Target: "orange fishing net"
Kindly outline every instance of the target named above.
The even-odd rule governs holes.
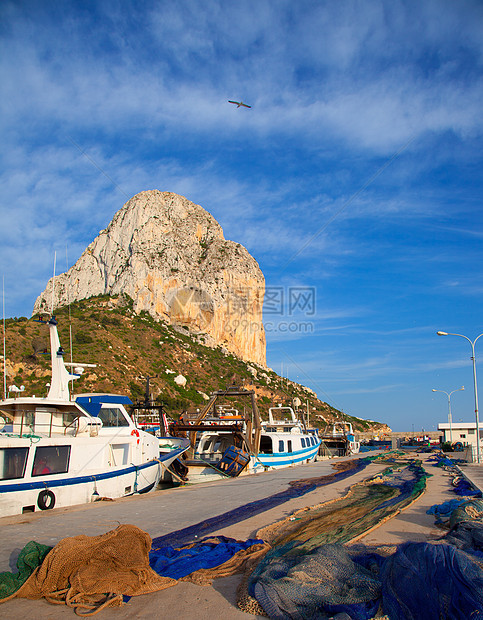
[[[64,604],[74,608],[77,614],[90,616],[104,608],[122,605],[123,595],[133,596],[161,590],[176,584],[177,580],[160,576],[150,568],[148,554],[151,547],[151,539],[149,535],[133,525],[121,525],[114,530],[102,535],[92,537],[81,535],[63,539],[51,550],[45,559],[24,584],[11,598],[15,596],[32,599],[44,598],[51,603]]]

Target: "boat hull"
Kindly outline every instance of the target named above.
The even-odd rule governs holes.
[[[253,466],[252,468],[254,472],[263,471],[269,469],[277,469],[304,464],[316,461],[320,444],[318,440],[315,445],[310,447],[310,448],[298,450],[293,452],[287,452],[268,454],[259,454],[253,458]]]
[[[40,511],[55,507],[65,507],[89,503],[102,499],[116,499],[138,493],[145,493],[155,488],[163,473],[163,469],[167,467],[187,449],[183,447],[141,464],[115,467],[105,470],[85,471],[73,473],[47,475],[20,482],[8,480],[0,480],[0,517]],[[49,492],[47,499],[45,491]]]

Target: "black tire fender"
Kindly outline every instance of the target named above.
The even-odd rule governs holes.
[[[38,507],[42,510],[48,510],[52,509],[55,505],[56,498],[54,494],[51,490],[42,490],[39,494],[37,502]]]

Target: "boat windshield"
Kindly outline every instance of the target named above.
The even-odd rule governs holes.
[[[123,413],[119,408],[115,407],[102,407],[99,412],[98,416],[102,421],[104,428],[108,427],[122,427],[129,426],[129,423]]]

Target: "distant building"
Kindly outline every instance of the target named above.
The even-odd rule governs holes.
[[[444,433],[443,442],[451,442],[454,444],[459,442],[464,446],[471,446],[475,455],[476,455],[477,442],[476,433],[476,422],[453,422],[451,425],[451,433],[450,430],[450,423],[438,423],[438,429]],[[483,424],[479,424],[480,444],[480,452],[483,445]]]

